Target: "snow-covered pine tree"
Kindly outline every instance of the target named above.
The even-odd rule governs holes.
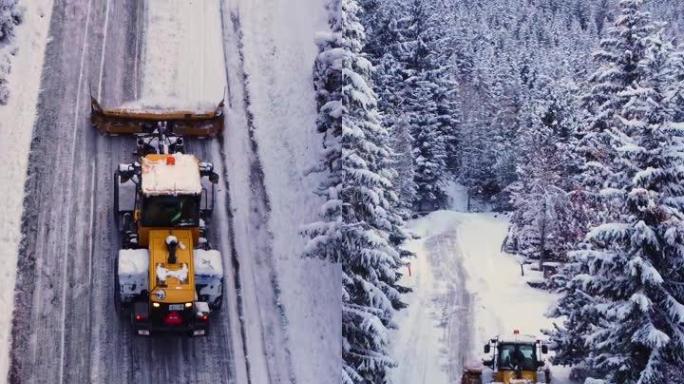
[[[628,55],[631,79],[614,99],[622,105],[610,111],[613,118],[602,121],[613,131],[609,156],[617,165],[612,182],[608,186],[616,211],[607,222],[596,227],[588,234],[585,246],[574,253],[577,267],[571,272],[576,273],[559,303],[559,313],[568,315],[579,323],[565,325],[567,330],[578,331],[581,336],[562,346],[560,353],[570,357],[575,347],[588,354],[583,360],[591,370],[610,383],[647,384],[671,382],[667,372],[684,365],[684,270],[684,225],[683,221],[684,173],[680,133],[670,125],[671,112],[665,102],[665,66],[668,50],[659,35],[652,32],[655,28],[636,0],[624,0],[620,3],[622,12],[616,21],[618,28],[628,26],[619,36],[628,40],[639,60],[633,61],[634,55]],[[555,332],[556,339],[563,339],[569,333]],[[598,122],[606,115],[605,111],[592,122]],[[592,314],[581,319],[577,315]]]
[[[321,258],[334,262],[339,262],[342,256],[340,247],[342,218],[342,202],[340,194],[342,187],[341,139],[342,133],[342,121],[344,110],[342,103],[342,66],[347,55],[342,43],[342,27],[340,17],[340,0],[330,0],[328,4],[330,32],[320,33],[317,37],[319,52],[314,65],[313,77],[319,114],[317,120],[317,130],[323,134],[323,151],[321,164],[311,171],[323,173],[324,178],[316,193],[325,199],[320,211],[321,220],[310,224],[302,228],[302,234],[309,239],[304,252],[304,256]]]
[[[506,246],[510,250],[539,263],[546,261],[565,261],[568,241],[572,234],[568,225],[573,221],[568,182],[573,161],[570,150],[574,128],[572,117],[573,111],[566,101],[560,99],[561,95],[559,83],[547,81],[537,83],[528,123],[521,128],[520,146],[521,160],[517,170],[519,180],[510,185],[509,189],[514,210]]]
[[[403,217],[408,217],[413,207],[416,188],[414,176],[416,171],[412,153],[414,140],[411,134],[411,128],[407,117],[402,110],[404,96],[409,90],[404,82],[405,64],[399,59],[402,55],[401,48],[401,37],[397,20],[401,18],[402,7],[399,1],[382,2],[377,0],[364,0],[360,2],[364,10],[362,19],[364,27],[368,26],[367,41],[363,51],[374,64],[373,81],[374,87],[377,91],[378,109],[381,114],[381,122],[393,139],[389,142],[394,154],[394,162],[393,166],[397,171],[397,177],[391,181],[397,188],[399,206]]]
[[[23,11],[19,4],[19,0],[0,0],[0,47],[5,47],[6,51],[11,44],[15,33],[15,27],[21,23],[23,18]],[[0,53],[0,104],[6,104],[9,97],[9,90],[6,78],[12,68],[10,63],[11,55],[7,52]]]
[[[527,124],[534,118],[531,103],[527,99],[524,108],[521,93],[523,85],[514,68],[503,65],[493,76],[493,82],[491,86],[492,105],[495,106],[492,121],[489,131],[493,148],[494,163],[493,168],[495,179],[491,189],[485,192],[484,197],[493,197],[501,192],[508,185],[517,179],[516,168],[518,161],[518,152],[522,152],[519,145],[520,131],[523,125]],[[523,109],[528,113],[523,115]],[[510,66],[510,59],[507,60]]]
[[[666,71],[668,76],[668,81],[666,93],[666,97],[669,107],[672,111],[672,121],[680,123],[684,123],[684,44],[680,43],[676,50],[670,55]]]
[[[586,337],[593,330],[593,325],[601,320],[595,306],[596,300],[585,293],[585,288],[591,279],[588,266],[583,263],[582,259],[576,258],[571,253],[571,261],[563,265],[554,282],[556,286],[561,286],[561,296],[557,302],[548,309],[546,315],[553,318],[564,318],[563,322],[560,326],[555,323],[553,329],[543,331],[548,337],[555,352],[552,360],[554,365],[573,366],[573,371],[572,375],[582,380],[592,374],[587,365],[587,360],[592,348]]]
[[[415,163],[416,194],[413,206],[415,212],[428,212],[443,207],[446,202],[446,195],[442,185],[445,176],[447,153],[446,143],[451,136],[447,137],[444,132],[451,132],[452,128],[445,125],[455,124],[455,118],[445,118],[449,113],[448,99],[451,95],[444,66],[440,43],[441,22],[436,3],[417,0],[411,0],[406,8],[404,18],[400,24],[402,40],[401,44],[402,54],[400,58],[404,67],[403,79],[405,92],[403,96],[402,108],[409,120],[414,141],[413,155]],[[444,113],[440,116],[440,105]]]
[[[20,24],[23,18],[23,12],[19,5],[19,0],[0,0],[0,42],[7,43],[14,35],[15,27]]]
[[[397,176],[394,180],[397,190],[398,198],[402,212],[402,217],[408,218],[412,209],[412,203],[415,199],[416,187],[414,179],[415,167],[412,153],[414,145],[409,123],[406,120],[406,118],[400,117],[393,127],[394,134],[391,143],[394,155],[394,167],[397,172]]]
[[[587,93],[582,97],[583,105],[586,111],[585,120],[580,133],[581,138],[577,149],[585,159],[580,182],[591,191],[596,192],[604,187],[613,186],[619,188],[618,180],[614,180],[615,166],[613,162],[611,147],[614,143],[614,138],[610,130],[615,115],[629,100],[625,92],[632,84],[641,80],[644,75],[643,70],[636,64],[644,58],[646,47],[644,46],[645,38],[653,32],[654,28],[649,15],[640,8],[641,0],[620,0],[621,12],[614,24],[607,29],[606,37],[600,40],[599,49],[594,54],[594,59],[601,66],[589,79]]]
[[[401,240],[398,228],[402,222],[396,211],[397,199],[391,182],[396,172],[387,166],[391,163],[388,132],[380,123],[375,94],[371,87],[372,66],[362,53],[365,35],[363,26],[359,22],[360,9],[356,0],[342,0],[343,45],[349,55],[344,63],[342,97],[345,112],[343,122],[342,148],[343,180],[341,196],[343,222],[341,235],[343,282],[342,334],[343,340],[343,383],[388,383],[387,370],[397,364],[387,355],[388,329],[392,327],[392,317],[395,311],[403,307],[400,293],[405,290],[397,284],[400,274],[397,270],[402,264],[397,242]]]
[[[414,176],[416,191],[413,207],[414,212],[426,213],[443,207],[446,201],[446,194],[441,185],[446,166],[446,153],[445,138],[439,128],[437,105],[433,97],[436,91],[435,84],[428,81],[421,80],[416,76],[407,81],[413,85],[414,90],[411,101],[415,103],[408,115],[410,121],[414,143],[412,154],[415,163]]]

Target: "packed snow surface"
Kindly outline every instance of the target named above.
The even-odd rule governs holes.
[[[0,314],[0,378],[6,378],[8,370],[12,311],[14,304],[14,287],[16,279],[16,264],[21,232],[20,226],[25,182],[28,163],[28,156],[35,118],[42,71],[52,9],[53,0],[32,0],[22,2],[21,6],[25,8],[24,21],[16,29],[16,45],[19,51],[13,56],[12,70],[7,78],[10,94],[8,104],[0,107],[0,178],[3,191],[0,201],[0,244],[0,259],[7,268],[0,270],[0,304],[4,310]]]
[[[166,97],[157,96],[153,97],[145,98],[127,102],[115,108],[119,109],[123,109],[135,112],[139,111],[148,112],[181,112],[206,113],[215,112],[217,109],[221,100],[219,99],[213,101],[205,100],[189,100],[177,97]]]
[[[147,276],[149,264],[149,251],[146,249],[119,249],[118,264],[118,272],[119,276],[136,276],[140,275]]]
[[[530,272],[521,277],[521,266],[515,257],[500,250],[507,231],[509,222],[504,215],[439,211],[407,224],[408,229],[418,237],[408,243],[408,248],[416,253],[416,258],[410,261],[411,275],[407,269],[401,282],[414,290],[406,296],[408,307],[397,314],[398,329],[395,333],[392,347],[393,355],[400,366],[392,372],[395,382],[399,384],[433,383],[437,384],[458,382],[463,366],[482,357],[482,346],[491,338],[497,336],[512,338],[514,330],[519,330],[521,335],[530,335],[544,339],[539,330],[552,327],[552,321],[543,315],[556,297],[544,291],[532,288],[526,282]],[[553,366],[554,382],[563,383],[566,379],[565,369]]]
[[[144,290],[148,289],[148,281],[149,253],[147,249],[120,249],[118,255],[118,276],[120,287],[120,293],[122,301],[129,301],[138,295]]]
[[[216,106],[224,97],[226,86],[221,27],[221,13],[219,0],[190,1],[182,0],[149,0],[147,4],[146,36],[148,40],[155,43],[147,45],[143,53],[143,86],[141,98],[126,105],[132,108],[141,108],[152,107],[169,110],[176,108],[185,109],[215,110]]]
[[[223,266],[221,253],[216,250],[209,250],[195,249],[193,252],[194,267],[196,275],[214,276],[223,277]]]
[[[198,159],[193,155],[179,154],[172,154],[169,158],[155,159],[151,159],[147,157],[142,159],[142,190],[145,195],[191,194],[201,194],[202,188]],[[170,158],[175,159],[169,162]]]

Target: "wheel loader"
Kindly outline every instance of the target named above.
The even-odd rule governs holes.
[[[542,341],[531,336],[523,336],[516,330],[513,337],[505,338],[498,337],[490,339],[488,343],[484,345],[484,352],[486,356],[482,361],[482,365],[470,365],[465,367],[461,382],[463,384],[546,384],[551,383],[550,371],[542,356],[548,353],[548,347]]]
[[[183,135],[202,138],[215,137],[223,131],[223,103],[219,104],[214,111],[202,112],[183,111],[163,112],[103,108],[94,97],[91,101],[91,124],[102,133],[110,135],[133,135],[137,137],[134,162],[119,165],[113,174],[114,216],[121,240],[114,267],[114,303],[118,312],[129,318],[135,333],[142,336],[170,332],[195,336],[208,335],[210,313],[221,308],[223,290],[223,266],[220,252],[211,248],[208,238],[208,225],[211,219],[218,176],[211,163],[199,161],[194,155],[185,153],[185,143]]]

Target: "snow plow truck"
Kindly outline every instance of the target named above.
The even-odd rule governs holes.
[[[142,336],[170,332],[195,336],[208,335],[210,313],[221,308],[223,290],[223,266],[220,252],[211,248],[208,238],[208,227],[214,206],[215,188],[218,176],[210,162],[200,162],[193,154],[186,154],[183,135],[204,138],[218,136],[224,128],[222,102],[212,111],[203,112],[181,111],[166,112],[103,108],[94,97],[91,101],[91,124],[102,133],[109,135],[135,135],[137,139],[136,158],[133,162],[119,165],[113,174],[114,215],[121,242],[114,265],[114,301],[116,309],[122,316],[129,317],[135,334]]]
[[[550,369],[542,357],[548,353],[548,346],[541,341],[531,336],[523,336],[516,330],[512,338],[494,338],[484,345],[484,353],[487,357],[482,360],[482,364],[472,364],[464,368],[461,384],[546,384],[551,383]]]

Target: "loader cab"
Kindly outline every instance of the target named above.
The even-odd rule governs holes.
[[[483,364],[488,367],[493,371],[493,381],[509,384],[518,380],[526,380],[536,383],[549,382],[550,378],[550,372],[542,356],[548,352],[548,348],[542,341],[529,336],[520,335],[519,332],[515,332],[513,337],[505,338],[495,338],[490,340],[484,347],[484,352],[487,357],[483,360]]]
[[[212,215],[215,197],[215,186],[219,176],[214,172],[212,163],[200,162],[194,155],[176,154],[149,154],[141,157],[139,162],[121,164],[115,174],[114,194],[115,210],[115,219],[120,232],[124,233],[123,244],[124,248],[147,247],[149,243],[149,230],[157,228],[192,230],[194,242],[198,242],[205,235],[206,225]]]
[[[514,370],[518,369],[527,370],[537,370],[539,362],[536,351],[536,345],[528,343],[508,343],[504,342],[499,344],[498,349],[498,365],[499,369],[505,369]]]
[[[163,195],[159,196],[143,196],[141,204],[141,217],[140,222],[143,227],[173,227],[177,228],[198,227],[200,216],[200,201],[201,199],[199,195]]]

